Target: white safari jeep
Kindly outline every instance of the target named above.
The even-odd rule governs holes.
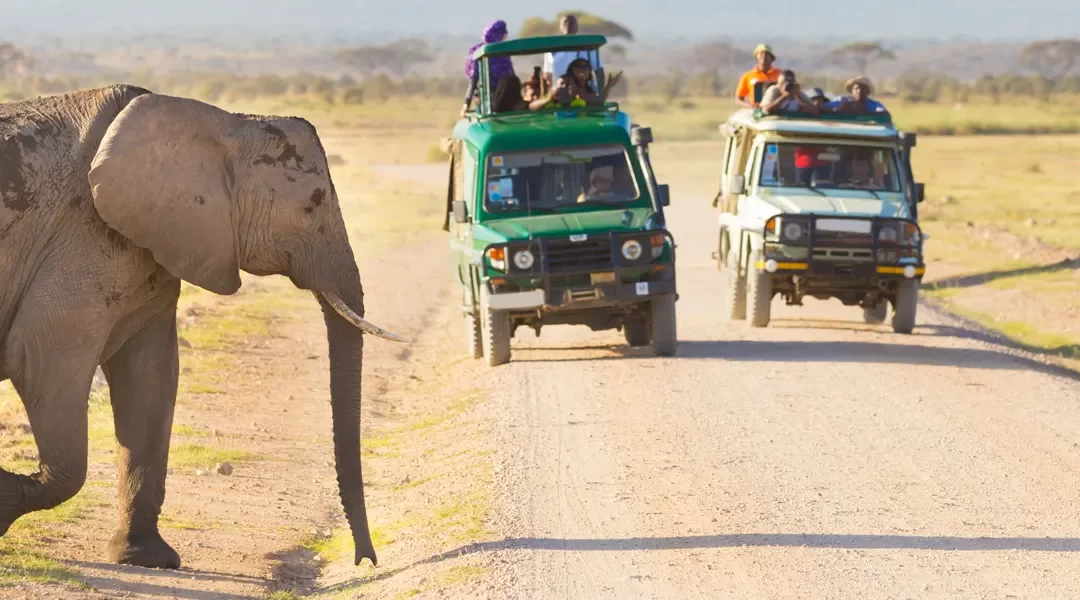
[[[753,327],[768,326],[772,297],[780,294],[789,305],[802,305],[803,297],[837,298],[845,305],[862,307],[866,323],[884,323],[892,303],[892,329],[899,333],[910,333],[914,329],[919,285],[924,272],[922,233],[917,224],[917,204],[923,200],[923,184],[914,182],[909,159],[916,135],[897,131],[887,115],[824,115],[817,117],[802,114],[764,115],[759,109],[742,109],[719,128],[727,140],[720,191],[713,203],[720,209],[717,263],[724,277],[725,313],[731,320],[748,319]]]

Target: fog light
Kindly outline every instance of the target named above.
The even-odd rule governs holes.
[[[908,265],[904,267],[903,272],[904,277],[909,279],[913,278],[916,274],[916,269],[913,265]]]
[[[765,270],[769,273],[775,273],[778,269],[778,262],[772,259],[770,259],[765,262]]]

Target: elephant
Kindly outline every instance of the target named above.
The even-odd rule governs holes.
[[[87,407],[92,379],[99,365],[109,382],[118,452],[120,525],[106,547],[110,562],[156,568],[180,568],[180,557],[159,532],[179,371],[176,314],[182,280],[223,296],[235,293],[241,285],[239,270],[258,276],[285,275],[298,288],[312,292],[321,306],[328,341],[333,440],[339,494],[355,545],[354,564],[377,562],[368,527],[361,466],[360,431],[363,338],[365,333],[400,342],[404,339],[365,320],[362,285],[323,148],[315,127],[302,118],[235,114],[193,99],[160,95],[132,85],[117,85],[0,105],[0,381],[10,380],[25,407],[40,455],[39,471],[27,477],[0,469],[0,537],[23,514],[55,507],[75,495],[86,480],[88,443]]]

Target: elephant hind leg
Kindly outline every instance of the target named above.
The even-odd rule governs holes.
[[[87,403],[94,370],[94,365],[67,368],[63,362],[52,361],[45,370],[40,368],[41,362],[31,363],[38,367],[14,375],[11,380],[24,403],[38,450],[40,463],[38,472],[28,476],[13,473],[0,469],[0,536],[4,533],[16,519],[27,513],[54,508],[71,498],[81,490],[87,475]]]
[[[167,464],[179,371],[175,306],[175,302],[167,310],[128,340],[103,366],[110,388],[118,446],[120,527],[108,545],[108,559],[113,562],[153,568],[180,568],[180,556],[159,534],[158,520],[164,500]]]

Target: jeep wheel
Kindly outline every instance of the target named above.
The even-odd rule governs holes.
[[[773,294],[771,274],[757,269],[756,264],[760,258],[760,251],[754,249],[750,255],[746,285],[747,318],[751,326],[759,328],[765,327],[769,324],[771,317],[771,303]]]
[[[623,326],[623,332],[626,342],[632,347],[641,347],[649,345],[650,339],[648,325],[644,317],[636,316],[627,319]]]
[[[865,323],[875,325],[884,323],[887,317],[888,311],[888,301],[882,298],[875,307],[863,308],[863,317]]]
[[[509,316],[505,311],[492,310],[488,308],[488,294],[485,289],[482,293],[480,312],[482,323],[482,335],[483,355],[487,357],[488,364],[493,367],[501,365],[510,361],[511,354],[510,341],[511,334]]]
[[[918,297],[919,281],[914,279],[901,281],[898,285],[894,305],[894,313],[892,321],[893,331],[897,333],[910,334],[915,326]]]
[[[675,294],[668,294],[655,299],[651,303],[651,309],[649,333],[650,340],[654,355],[667,357],[675,355],[677,343],[676,318],[676,312],[675,308],[676,300]]]
[[[746,295],[745,278],[739,274],[738,262],[737,257],[731,257],[730,243],[727,243],[727,234],[723,232],[720,242],[721,246],[718,261],[718,267],[720,267],[722,292],[721,304],[725,319],[733,321],[746,319]]]
[[[470,313],[465,313],[465,332],[466,350],[469,356],[474,359],[480,359],[483,355],[483,350],[481,320]]]

